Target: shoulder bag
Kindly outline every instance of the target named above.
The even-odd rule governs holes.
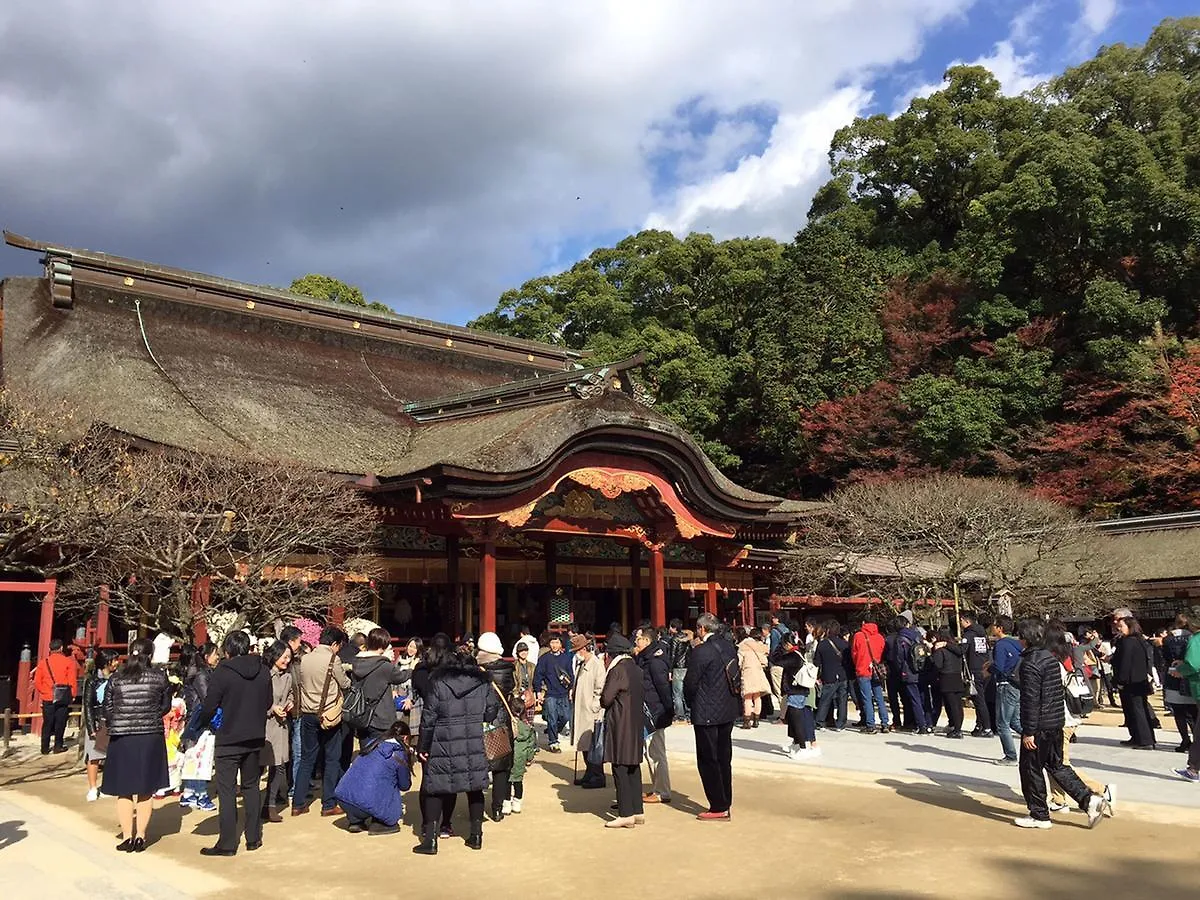
[[[872,649],[869,637],[864,637],[870,663],[871,676],[873,680],[885,685],[887,684],[888,676],[886,665],[876,659]]]
[[[320,729],[330,730],[341,725],[343,704],[340,693],[333,703],[326,705],[333,676],[333,667],[340,662],[336,654],[331,654],[331,659],[326,673],[318,712]]]
[[[490,763],[513,753],[512,734],[509,727],[484,722],[483,727],[484,754]],[[513,715],[506,699],[496,684],[491,681],[491,686],[499,698],[508,714],[509,722],[513,722]]]

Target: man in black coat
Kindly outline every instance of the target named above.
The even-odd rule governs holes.
[[[715,616],[706,613],[697,620],[697,634],[702,642],[691,653],[684,685],[685,697],[690,708],[696,743],[698,769],[710,808],[696,817],[703,821],[729,821],[732,798],[732,726],[740,711],[740,679],[735,675],[738,671],[737,650],[733,643],[720,637],[721,624]]]
[[[636,633],[634,646],[635,660],[642,672],[645,704],[649,710],[654,730],[647,742],[646,755],[650,765],[654,789],[643,796],[643,803],[671,803],[671,790],[666,748],[666,732],[672,725],[674,718],[672,690],[670,680],[670,649],[666,642],[659,639],[654,628],[644,627]]]
[[[262,846],[262,807],[260,795],[261,757],[264,746],[267,715],[273,701],[270,675],[260,656],[250,654],[250,637],[245,631],[234,631],[224,639],[223,648],[226,658],[213,670],[199,719],[201,729],[209,724],[218,708],[222,710],[222,721],[215,733],[215,779],[219,806],[219,837],[215,846],[200,849],[201,854],[208,856],[235,856],[239,841],[237,822],[237,795],[239,775],[244,802],[246,850],[253,851]]]
[[[1022,793],[1029,810],[1029,816],[1014,819],[1014,824],[1023,828],[1047,829],[1051,826],[1044,773],[1053,778],[1087,815],[1089,827],[1094,827],[1104,814],[1111,815],[1111,808],[1103,796],[1094,794],[1063,759],[1063,733],[1066,709],[1062,664],[1044,645],[1045,628],[1039,619],[1024,619],[1017,625],[1017,636],[1023,646],[1018,674],[1020,686],[1020,716],[1022,737],[1019,764]]]

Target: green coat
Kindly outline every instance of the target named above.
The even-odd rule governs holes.
[[[1177,665],[1177,670],[1180,677],[1186,679],[1191,697],[1200,699],[1200,632],[1196,632],[1189,640],[1184,657]]]
[[[524,720],[518,720],[515,731],[513,761],[509,778],[510,782],[522,782],[528,765],[532,760],[537,749],[535,732]]]

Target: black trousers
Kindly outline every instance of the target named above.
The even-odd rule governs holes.
[[[945,692],[938,695],[944,705],[947,715],[949,729],[953,731],[961,731],[964,717],[962,692]]]
[[[260,783],[262,768],[260,764],[261,747],[233,755],[217,756],[214,761],[214,776],[218,800],[219,837],[216,846],[221,849],[236,850],[239,844],[237,801],[238,782],[240,777],[245,819],[245,836],[247,844],[262,842],[262,809]]]
[[[427,793],[422,796],[424,830],[440,827],[442,823],[448,824],[457,799],[457,794],[443,794]],[[469,814],[472,831],[481,830],[484,813],[484,791],[467,791]]]
[[[1079,805],[1080,809],[1086,810],[1092,794],[1072,768],[1063,762],[1063,729],[1052,730],[1035,734],[1036,750],[1028,750],[1022,742],[1019,753],[1019,770],[1022,792],[1032,819],[1048,821],[1050,817],[1047,799],[1047,788],[1043,773],[1048,774]]]
[[[503,801],[509,799],[509,785],[511,768],[492,772],[492,785],[491,804],[493,813],[501,811]]]
[[[803,748],[816,740],[815,729],[815,724],[811,708],[807,706],[795,707],[788,705],[786,709],[786,718],[788,735],[792,742]]]
[[[1155,736],[1148,717],[1146,699],[1142,694],[1133,692],[1126,688],[1120,688],[1119,693],[1121,705],[1125,718],[1125,723],[1135,746],[1147,746],[1155,743]]]
[[[890,669],[885,689],[891,714],[891,722],[897,730],[902,727],[912,727],[911,723],[903,720],[902,714],[901,695],[903,688],[903,684],[898,674],[893,674]]]
[[[640,815],[644,813],[641,773],[640,766],[630,766],[613,764],[612,769],[618,807],[618,813],[620,817],[626,817]]]
[[[733,722],[724,724],[706,726],[694,725],[698,770],[709,806],[711,812],[728,812],[732,802],[732,775],[731,768]]]
[[[45,754],[50,752],[52,735],[54,740],[54,749],[61,750],[64,746],[64,738],[69,712],[69,701],[42,701],[41,752]]]
[[[291,767],[290,762],[269,766],[267,782],[268,786],[263,806],[267,808],[285,808],[288,804],[287,788],[288,774]]]
[[[976,684],[977,693],[973,700],[976,718],[975,730],[992,730],[993,726],[991,712],[987,700],[987,679],[979,672],[974,672],[973,677]]]

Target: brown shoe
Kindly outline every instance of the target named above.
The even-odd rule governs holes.
[[[283,818],[277,808],[273,807],[268,807],[263,809],[263,817],[264,821],[272,823],[281,823]]]
[[[292,818],[300,815],[307,814],[311,809],[307,806],[302,807],[293,807],[291,811]]]
[[[642,799],[644,804],[657,804],[663,802],[657,793],[651,792],[643,795]]]
[[[335,817],[344,815],[344,812],[340,806],[334,806],[333,808],[327,809],[322,809],[321,814],[322,817]]]

